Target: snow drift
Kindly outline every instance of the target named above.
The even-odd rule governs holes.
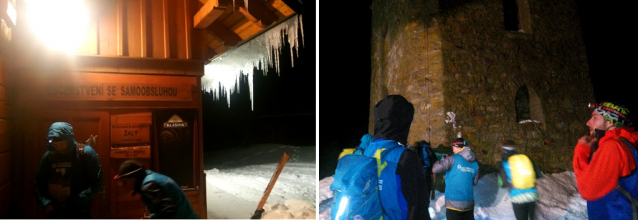
[[[537,179],[536,183],[536,187],[539,194],[539,199],[536,210],[536,219],[543,220],[553,220],[557,219],[564,220],[587,219],[586,202],[577,191],[574,173],[569,171],[553,174],[546,174],[542,177]],[[515,219],[508,189],[498,187],[496,173],[491,173],[483,176],[474,188],[475,206],[474,213],[475,219],[506,220]],[[330,207],[333,195],[329,185],[333,182],[333,177],[327,177],[319,181],[319,220],[330,220]],[[445,198],[444,194],[436,190],[435,199],[430,201],[430,213],[433,220],[438,220],[445,219]]]

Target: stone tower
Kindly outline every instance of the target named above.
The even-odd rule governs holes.
[[[480,163],[486,165],[494,165],[499,159],[498,143],[509,138],[519,144],[519,152],[528,154],[545,172],[555,172],[572,169],[573,148],[580,136],[589,133],[585,124],[591,113],[586,104],[595,101],[580,24],[574,0],[374,0],[372,4],[372,65],[369,133],[373,133],[372,111],[375,104],[387,95],[400,93],[415,105],[415,114],[408,141],[409,145],[421,140],[429,140],[434,147],[441,145],[448,146],[460,131],[477,155]]]

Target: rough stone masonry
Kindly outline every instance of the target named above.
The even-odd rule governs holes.
[[[448,146],[460,131],[477,155],[480,165],[493,165],[500,159],[497,144],[506,139],[514,140],[520,147],[519,152],[527,154],[546,172],[558,172],[572,169],[573,148],[579,137],[589,132],[585,124],[592,112],[586,107],[588,102],[595,102],[580,25],[574,0],[512,0],[515,6],[514,11],[518,21],[518,30],[506,29],[504,24],[507,20],[505,11],[512,10],[504,5],[504,0],[375,0],[372,4],[372,66],[370,108],[370,117],[375,103],[390,94],[401,94],[415,105],[415,114],[408,141],[410,145],[421,140],[429,140],[435,148],[440,145]],[[374,126],[371,117],[369,123],[370,133]]]

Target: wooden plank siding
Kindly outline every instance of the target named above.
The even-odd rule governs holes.
[[[0,54],[0,218],[10,218],[10,214],[12,207],[15,207],[13,199],[14,194],[13,191],[13,168],[14,160],[12,159],[13,153],[13,148],[11,126],[10,126],[12,118],[10,114],[11,107],[9,99],[10,91],[8,88],[10,84],[6,75],[9,73],[2,54]]]
[[[8,100],[7,87],[9,83],[7,81],[8,77],[5,76],[8,68],[5,65],[3,57],[0,53],[0,218],[8,218],[10,210],[13,196],[12,193],[12,188],[13,168],[12,151],[13,145],[11,140],[12,136],[10,124],[11,123],[10,108],[8,104]]]

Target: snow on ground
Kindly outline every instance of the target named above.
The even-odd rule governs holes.
[[[253,214],[264,193],[282,155],[285,151],[290,157],[278,178],[263,208],[266,209],[261,219],[316,219],[316,146],[306,146],[302,147],[273,144],[261,144],[227,150],[210,152],[205,153],[205,168],[207,192],[208,218],[215,219],[249,219]]]
[[[568,220],[587,219],[586,202],[577,191],[574,173],[569,171],[555,174],[546,174],[541,178],[537,179],[536,186],[539,196],[539,200],[537,204],[536,219],[543,220]],[[511,202],[509,199],[509,189],[497,187],[496,173],[491,173],[482,177],[474,188],[475,207],[474,212],[475,219],[506,220],[515,219]],[[329,185],[334,181],[332,177],[323,178],[319,183],[319,220],[330,220],[330,207],[333,195]],[[430,212],[433,220],[440,220],[445,219],[445,198],[444,194],[436,190],[435,199],[430,201]]]

